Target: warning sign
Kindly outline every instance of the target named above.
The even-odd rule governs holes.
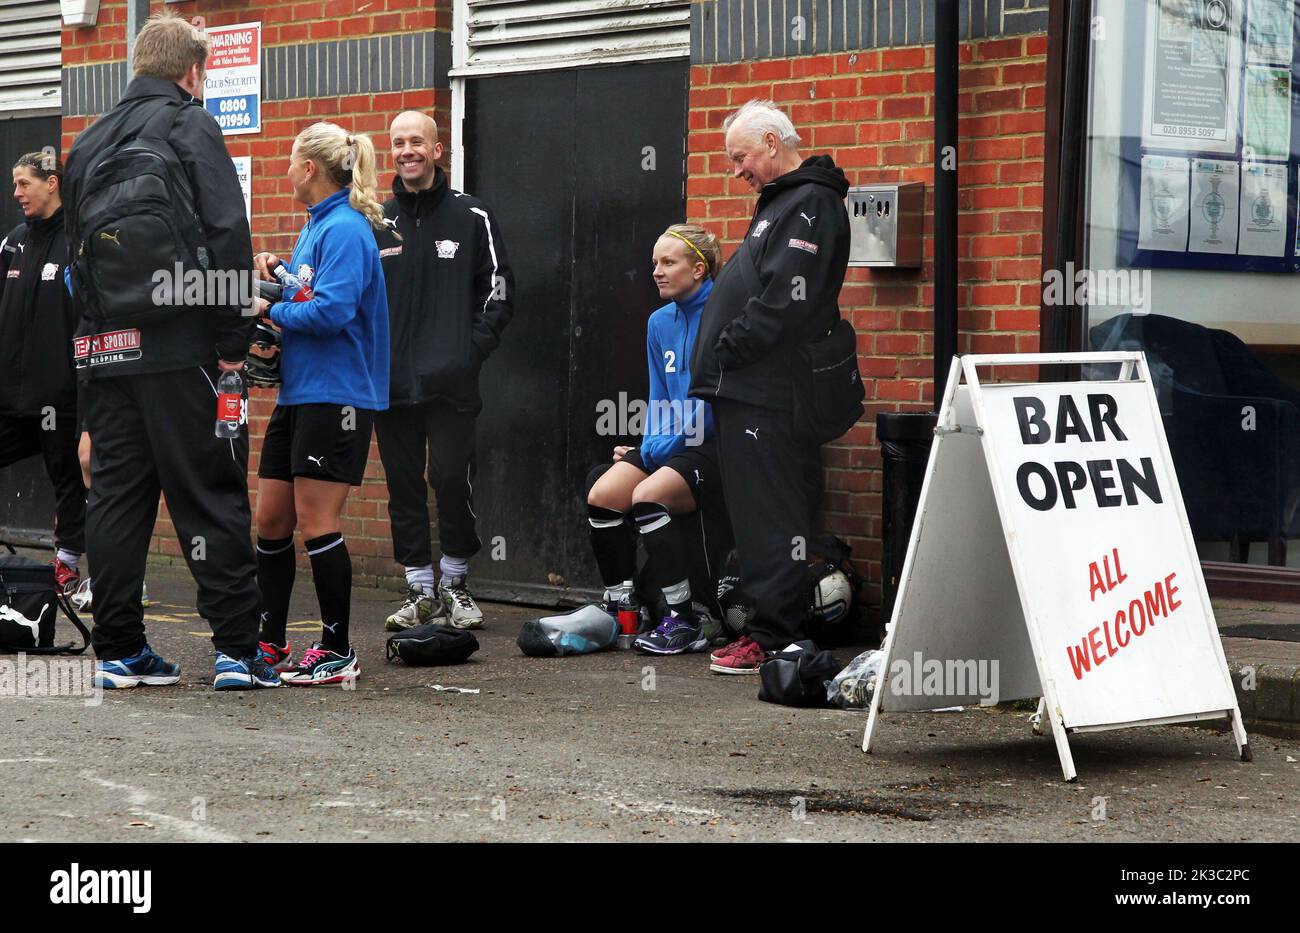
[[[211,44],[211,51],[205,83],[205,106],[221,127],[224,135],[236,135],[260,132],[261,68],[261,22],[207,28],[206,34]]]

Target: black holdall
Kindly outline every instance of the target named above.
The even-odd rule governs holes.
[[[15,555],[0,555],[0,652],[25,652],[31,654],[81,654],[89,644],[89,633],[63,595],[59,593],[53,566]],[[81,634],[82,642],[79,647],[73,643],[55,644],[55,623],[60,611],[68,618]]]
[[[425,623],[392,635],[387,640],[386,655],[389,662],[400,660],[410,666],[434,666],[460,664],[466,660],[481,647],[473,634],[437,623]]]
[[[845,434],[864,414],[865,389],[858,367],[856,331],[848,320],[840,317],[826,334],[817,340],[799,346],[793,358],[793,364],[801,369],[796,378],[795,407],[795,425],[820,444],[829,443]]]
[[[820,337],[796,347],[790,358],[791,375],[794,386],[793,412],[796,431],[822,445],[843,436],[864,414],[865,387],[858,367],[856,331],[850,321],[838,316],[836,322]],[[740,271],[747,288],[755,295],[763,293],[756,260],[751,253],[751,262],[740,262]]]
[[[845,667],[827,651],[820,650],[813,641],[803,640],[795,643],[763,663],[759,669],[760,679],[759,700],[782,705],[798,707],[830,707],[826,697],[826,682],[832,679]]]

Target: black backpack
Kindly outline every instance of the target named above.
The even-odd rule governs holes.
[[[186,104],[167,99],[148,117],[137,134],[126,133],[123,139],[101,154],[87,175],[74,208],[71,272],[75,293],[84,302],[85,318],[97,324],[110,326],[147,324],[173,317],[181,310],[175,303],[162,304],[155,300],[159,272],[165,272],[170,282],[179,267],[181,276],[192,270],[204,272],[210,264],[191,182],[168,136]]]
[[[81,654],[89,643],[89,633],[67,601],[58,590],[53,566],[14,555],[0,555],[0,652],[25,652],[29,654]],[[81,634],[82,644],[78,647],[71,643],[55,645],[55,619],[61,610]]]

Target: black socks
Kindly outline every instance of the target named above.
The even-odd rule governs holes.
[[[678,532],[666,507],[658,503],[643,502],[634,504],[632,511],[633,519],[645,544],[655,578],[671,611],[682,616],[689,615],[691,599],[688,562]]]
[[[261,628],[260,640],[283,646],[286,641],[286,629],[288,608],[296,573],[293,539],[292,535],[284,539],[267,539],[258,537],[256,547],[257,577],[262,605]]]
[[[345,655],[350,651],[349,637],[350,601],[352,582],[352,566],[349,553],[341,532],[333,532],[304,542],[310,558],[317,596],[322,616],[322,646],[328,650]]]
[[[588,517],[592,547],[602,581],[607,589],[614,589],[634,577],[636,568],[636,540],[627,522],[625,513],[588,504]]]

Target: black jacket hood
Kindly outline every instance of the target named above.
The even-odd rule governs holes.
[[[834,164],[833,159],[825,154],[806,158],[798,168],[781,176],[764,186],[760,194],[756,214],[761,210],[765,203],[789,188],[811,183],[825,186],[833,190],[838,198],[843,199],[848,193],[849,185],[843,170]]]

